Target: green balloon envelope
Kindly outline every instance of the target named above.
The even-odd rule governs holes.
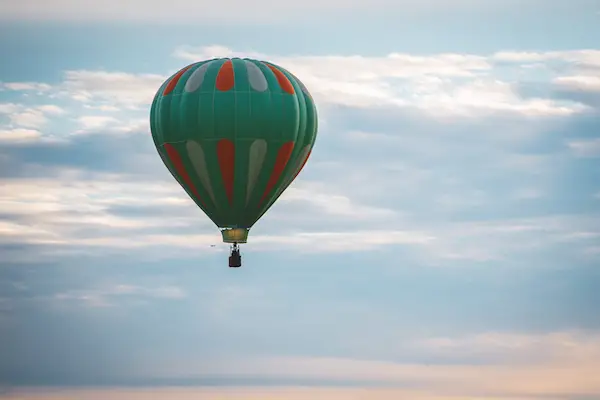
[[[306,87],[292,73],[274,64],[253,59],[221,58],[198,62],[185,67],[166,80],[155,95],[150,111],[150,124],[153,139],[158,152],[167,168],[193,200],[222,231],[224,243],[244,243],[247,239],[248,231],[271,206],[302,170],[311,153],[317,134],[318,125],[316,107]]]

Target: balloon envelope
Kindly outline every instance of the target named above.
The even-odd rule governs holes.
[[[308,160],[317,135],[317,112],[312,98],[305,86],[292,73],[274,64],[253,59],[222,58],[202,61],[186,66],[165,81],[156,94],[151,107],[150,120],[152,136],[158,152],[167,168],[192,199],[222,231],[224,241],[242,243],[247,240],[248,231],[292,182]]]

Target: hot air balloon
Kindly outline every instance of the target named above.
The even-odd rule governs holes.
[[[241,267],[241,257],[238,245],[247,242],[249,230],[260,219],[298,175],[310,156],[317,134],[317,113],[314,101],[305,86],[292,73],[273,63],[246,58],[218,58],[196,62],[185,67],[166,80],[158,90],[153,100],[150,113],[151,132],[155,146],[166,167],[200,209],[210,218],[221,231],[223,242],[231,244],[229,267]]]

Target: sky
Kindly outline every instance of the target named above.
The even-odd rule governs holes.
[[[600,74],[600,3],[596,0],[443,0],[306,0],[302,2],[171,0],[166,2],[134,0],[22,0],[0,2],[0,259],[0,398],[13,399],[285,399],[454,400],[458,399],[551,400],[600,399]],[[243,268],[227,269],[228,250],[216,228],[173,179],[153,147],[148,121],[151,98],[166,78],[187,64],[207,58],[245,56],[271,61],[293,72],[308,88],[317,103],[320,125],[315,147],[303,172],[251,231],[248,243],[242,246]]]

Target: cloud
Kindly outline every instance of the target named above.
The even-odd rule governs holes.
[[[417,341],[416,346],[437,356],[474,354],[483,357],[488,360],[494,359],[500,362],[522,363],[557,362],[568,360],[584,362],[588,360],[600,359],[600,337],[596,334],[585,332],[553,332],[537,335],[500,332],[492,332],[456,338],[433,338]]]
[[[583,49],[579,50],[554,51],[540,52],[501,51],[494,54],[493,59],[497,61],[516,63],[536,63],[550,61],[557,61],[569,65],[581,68],[600,68],[600,50],[594,49]]]
[[[559,75],[552,78],[551,82],[557,90],[585,93],[596,93],[600,92],[600,50],[594,49],[541,52],[498,52],[492,56],[495,61],[506,63],[521,64],[522,67],[536,67],[550,73]]]
[[[42,134],[40,131],[33,129],[24,129],[20,128],[18,129],[6,129],[0,130],[0,143],[15,143],[30,142],[41,138]]]
[[[10,117],[11,122],[15,125],[26,128],[39,128],[46,124],[48,120],[42,112],[38,110],[28,109],[12,115]]]
[[[417,56],[409,54],[392,53],[384,57],[346,56],[296,57],[269,56],[253,52],[237,52],[221,46],[211,46],[198,48],[182,47],[176,50],[174,55],[189,62],[220,56],[252,57],[270,60],[290,69],[303,81],[318,100],[326,104],[338,104],[353,107],[375,107],[390,106],[418,110],[437,117],[451,116],[486,117],[491,114],[504,113],[532,116],[567,116],[589,111],[589,106],[571,101],[559,101],[548,98],[521,98],[514,85],[491,76],[494,69],[494,57],[466,54],[440,54],[428,56]]]
[[[581,157],[596,157],[600,156],[600,138],[596,139],[572,141],[568,143],[568,147],[573,151],[576,156]]]
[[[306,253],[311,252],[361,251],[372,250],[389,245],[399,244],[404,245],[425,245],[436,238],[424,232],[414,231],[401,231],[389,230],[381,231],[361,230],[363,231],[341,232],[305,232],[282,236],[268,235],[260,236],[253,238],[253,243],[261,244],[262,243],[270,247],[276,246],[279,248],[292,248]]]
[[[416,365],[387,362],[328,358],[277,358],[270,360],[253,360],[248,363],[237,363],[229,370],[232,375],[255,374],[259,371],[272,376],[308,378],[338,381],[369,381],[381,384],[395,383],[399,385],[406,384],[423,388],[436,388],[438,392],[467,396],[480,396],[488,394],[510,396],[527,395],[531,396],[585,394],[591,395],[600,393],[600,386],[593,377],[593,372],[598,366],[597,359],[589,358],[585,362],[577,363],[571,362],[546,365],[509,366],[493,365],[466,366]],[[505,382],[502,386],[498,388],[498,382]]]
[[[16,219],[12,222],[5,222],[6,240],[26,235],[28,222],[35,219],[37,228],[31,232],[51,234],[61,244],[86,238],[82,234],[81,229],[90,228],[89,234],[101,227],[109,230],[104,233],[118,241],[122,240],[112,235],[130,229],[134,230],[144,228],[189,225],[184,216],[165,219],[160,216],[139,218],[115,215],[108,212],[111,206],[116,205],[126,206],[143,204],[144,207],[163,204],[172,208],[185,204],[187,210],[192,209],[190,202],[185,202],[184,193],[173,184],[165,186],[151,182],[141,182],[134,184],[126,180],[116,180],[109,175],[97,180],[77,179],[77,171],[74,175],[65,170],[61,175],[51,179],[38,179],[7,181],[0,191],[0,200],[3,212],[12,214]],[[41,236],[33,235],[26,240],[32,243],[40,243],[46,240]]]
[[[147,249],[151,254],[160,253],[164,256],[179,257],[185,256],[177,249],[198,249],[219,242],[218,231],[176,184],[167,180],[160,183],[149,180],[132,180],[109,174],[97,175],[92,179],[83,178],[81,172],[65,170],[53,179],[5,180],[0,192],[0,208],[11,218],[0,223],[0,243],[61,246],[66,248]],[[599,234],[597,219],[591,216],[582,219],[574,216],[519,219],[493,222],[429,222],[404,219],[391,210],[353,204],[349,197],[302,189],[290,188],[289,198],[284,194],[279,205],[253,230],[250,240],[254,251],[292,250],[306,252],[348,252],[367,251],[394,245],[409,246],[422,261],[437,263],[443,260],[468,260],[485,261],[510,258],[517,254],[532,254],[562,242],[569,235],[571,252],[584,245],[588,237]]]
[[[55,115],[61,115],[65,113],[65,110],[60,107],[56,105],[50,104],[46,104],[48,105],[42,105],[38,107],[37,108],[37,109],[46,114]]]
[[[26,107],[20,104],[10,103],[5,103],[0,105],[0,114],[5,114],[9,118],[11,126],[19,128],[38,129],[44,126],[48,123],[48,116],[56,116],[64,114],[66,112],[61,107],[51,104],[41,105],[33,107]]]
[[[384,57],[340,56],[308,57],[294,57],[268,56],[256,53],[241,53],[222,47],[188,48],[184,47],[175,51],[175,56],[191,61],[220,56],[248,56],[271,60],[291,70],[305,82],[317,99],[329,103],[341,104],[354,107],[389,106],[417,109],[436,116],[476,116],[483,117],[491,113],[514,113],[533,116],[556,115],[570,115],[587,111],[587,106],[572,102],[558,102],[552,99],[519,97],[513,85],[492,77],[494,59],[483,56],[466,54],[441,54],[429,56],[417,56],[399,53],[392,53]]]
[[[103,102],[103,106],[134,109],[142,105],[150,104],[154,95],[167,76],[152,74],[134,74],[118,72],[78,70],[76,71],[66,71],[61,88],[64,93],[75,100],[87,103],[94,101]]]
[[[20,105],[13,103],[0,103],[0,114],[11,114],[16,112],[20,107]]]
[[[468,10],[474,7],[489,11],[501,9],[516,3],[512,0],[486,2],[485,6],[474,0],[420,0],[376,0],[368,5],[363,2],[355,0],[350,1],[332,0],[316,1],[312,0],[299,3],[274,3],[261,0],[252,4],[238,0],[226,0],[221,7],[212,7],[212,3],[204,1],[176,0],[169,4],[158,2],[149,3],[139,0],[131,0],[126,4],[113,0],[104,1],[100,6],[90,0],[77,1],[73,0],[25,0],[21,3],[2,3],[0,7],[0,15],[11,20],[35,20],[120,21],[147,21],[165,23],[191,23],[199,21],[208,22],[218,22],[222,24],[239,23],[279,23],[293,21],[303,17],[327,16],[336,15],[342,10],[346,12],[376,12],[385,9],[387,13],[396,12],[415,14],[430,13],[438,8],[454,10],[459,9]],[[528,2],[536,5],[537,0]]]
[[[89,307],[106,307],[119,305],[123,304],[122,300],[125,298],[142,298],[173,299],[181,299],[186,297],[186,293],[179,287],[169,286],[148,288],[130,285],[120,284],[112,287],[89,290],[71,290],[55,294],[52,300],[63,303],[67,301],[73,301]]]
[[[117,133],[126,134],[148,132],[150,128],[148,119],[131,119],[127,121],[124,121],[113,116],[99,115],[86,115],[78,118],[78,122],[82,128],[75,133],[81,134],[82,133],[96,134],[100,132],[107,133]]]
[[[82,127],[83,130],[96,130],[106,128],[109,124],[113,123],[117,123],[121,122],[116,118],[111,116],[105,116],[99,115],[101,116],[82,116],[78,118],[78,121]]]
[[[435,364],[411,363],[331,357],[276,357],[224,358],[207,363],[164,359],[159,362],[148,362],[136,369],[136,376],[154,376],[176,382],[177,377],[185,377],[188,381],[205,376],[228,377],[230,382],[240,378],[266,380],[282,386],[294,382],[325,382],[332,386],[343,386],[353,381],[353,386],[371,387],[360,390],[361,395],[383,395],[386,400],[399,395],[417,395],[409,398],[437,399],[496,398],[520,399],[527,398],[571,398],[575,396],[591,396],[600,394],[600,384],[595,377],[594,371],[599,367],[600,341],[594,332],[577,334],[565,332],[557,332],[545,335],[517,335],[512,337],[499,333],[492,333],[482,336],[457,340],[437,339],[427,339],[422,342],[428,346],[444,351],[449,348],[469,352],[486,351],[503,352],[505,357],[503,362]],[[518,363],[510,357],[520,351],[536,355],[528,360],[521,357]],[[211,392],[210,395],[222,394],[246,390],[229,388]],[[372,386],[391,386],[395,389],[376,389]],[[336,389],[352,394],[356,389]],[[197,389],[196,395],[202,395],[205,388]],[[270,390],[261,389],[262,394],[267,394]]]
[[[583,91],[596,92],[600,92],[600,76],[566,76],[562,77],[554,78],[553,82],[560,87],[572,90]]]
[[[525,56],[519,53],[500,53],[489,56],[483,55],[448,53],[428,55],[415,55],[403,53],[391,53],[386,56],[376,57],[334,55],[330,56],[286,56],[268,55],[255,52],[240,52],[221,46],[190,47],[182,46],[175,50],[174,57],[191,62],[219,56],[249,56],[270,60],[290,69],[306,83],[323,110],[334,105],[364,108],[389,107],[424,113],[438,118],[457,117],[484,118],[494,115],[512,114],[534,117],[554,116],[565,117],[592,111],[589,105],[569,99],[555,99],[550,96],[524,97],[519,94],[518,85],[501,80],[494,76],[498,62],[509,60],[513,63],[513,73],[517,74],[522,64],[526,65],[528,61],[547,62],[557,59],[572,69],[581,65],[592,67],[596,65],[596,53],[584,50],[577,52],[551,53],[536,53]],[[63,81],[57,88],[61,94],[83,103],[85,106],[113,111],[138,109],[149,105],[157,89],[168,76],[154,73],[138,74],[111,71],[71,70],[65,72]],[[28,114],[22,117],[26,124],[39,126],[43,121]],[[556,83],[565,82],[570,78],[557,76]]]
[[[171,351],[145,351],[132,361],[123,355],[119,357],[127,368],[125,373],[119,375],[119,382],[137,386],[152,384],[154,392],[179,398],[213,398],[221,396],[244,399],[250,396],[280,396],[276,398],[308,398],[313,393],[329,398],[352,396],[387,399],[407,398],[428,399],[532,399],[592,397],[600,395],[600,385],[594,373],[600,366],[600,335],[598,331],[567,330],[538,333],[495,331],[448,336],[421,335],[413,338],[398,337],[386,343],[390,351],[382,358],[364,358],[338,355],[322,356],[303,356],[292,353],[241,353],[236,349],[216,355],[185,345],[174,352],[173,343],[163,343]],[[97,291],[79,292],[61,296],[63,301],[76,300],[89,306],[102,306],[93,295],[102,292],[113,302],[122,304],[137,297],[166,297],[178,300],[177,304],[188,301],[178,289],[144,288],[126,285],[114,285]],[[9,395],[34,398],[38,395],[80,398],[133,398],[148,395],[147,389],[89,389],[85,392],[61,389],[34,391],[24,388],[11,391]],[[228,290],[223,297],[232,303],[243,304],[247,298],[236,296],[237,290]],[[119,318],[124,327],[129,328],[128,320],[136,317],[134,308],[133,315]],[[165,329],[156,327],[162,343]],[[248,339],[257,333],[251,330],[242,336]],[[111,382],[110,374],[103,374],[105,381]],[[186,389],[172,387],[185,383]],[[77,365],[69,357],[68,364]],[[181,357],[182,348],[188,357]],[[462,359],[449,358],[458,354]],[[211,387],[201,387],[211,381]],[[252,318],[262,321],[261,315]]]
[[[573,216],[555,216],[520,219],[516,220],[506,219],[494,221],[465,222],[442,225],[431,231],[437,239],[428,248],[428,255],[441,259],[481,261],[500,260],[507,262],[515,262],[518,253],[522,257],[530,256],[540,251],[548,251],[562,241],[568,236],[573,240],[573,244],[569,252],[573,251],[581,253],[587,237],[575,235],[588,228],[590,232],[599,233],[593,224],[598,222],[596,216],[588,216],[597,222],[587,222],[584,217]]]
[[[573,207],[563,208],[556,221],[539,214],[540,205],[564,200],[569,192],[557,187],[555,178],[570,160],[564,142],[577,155],[594,155],[594,143],[574,133],[572,124],[585,118],[595,119],[593,106],[553,99],[551,95],[524,96],[509,79],[501,80],[497,67],[508,62],[516,75],[526,63],[560,62],[565,72],[578,68],[593,68],[597,54],[583,49],[572,52],[417,55],[394,53],[381,57],[345,56],[270,56],[253,52],[252,56],[269,59],[288,67],[304,80],[318,99],[322,122],[319,142],[305,171],[254,229],[250,237],[255,249],[313,252],[356,252],[400,246],[423,263],[489,262],[537,255],[557,243],[560,237],[588,229]],[[48,133],[52,128],[13,128],[10,122],[0,136],[5,144],[0,161],[6,181],[0,193],[8,217],[2,222],[4,243],[86,249],[148,249],[150,253],[174,254],[178,248],[192,249],[218,242],[218,232],[189,199],[160,163],[149,139],[147,106],[167,74],[66,70],[63,81],[51,87],[61,107],[46,101],[24,107],[14,100],[0,107],[6,114],[33,110],[60,127],[60,141]],[[179,47],[173,55],[188,61],[220,55],[244,55],[221,46]],[[569,251],[583,253],[580,240]],[[553,129],[565,134],[548,133]]]
[[[0,223],[0,241],[7,242],[72,246],[96,246],[122,248],[155,247],[196,248],[202,245],[214,244],[218,238],[218,232],[211,222],[207,220],[175,182],[161,183],[140,180],[136,183],[110,175],[100,175],[94,180],[78,178],[78,172],[65,170],[62,174],[51,179],[38,179],[6,181],[0,190],[0,204],[4,213],[11,215],[14,219]],[[318,251],[362,250],[394,243],[418,244],[427,242],[433,238],[418,232],[370,231],[348,232],[296,232],[281,236],[255,235],[252,240],[259,248],[272,248],[273,244],[300,249]],[[301,201],[315,206],[314,222],[320,224],[323,217],[352,215],[353,208],[351,200],[343,196],[322,194],[312,198],[305,191],[291,189],[290,198],[286,201],[282,196],[282,204],[288,203],[293,208],[306,206],[296,204]],[[355,211],[367,213],[362,218],[387,217],[394,215],[392,211],[358,206]],[[120,209],[131,210],[132,214],[120,213]],[[283,218],[273,218],[281,224]],[[29,225],[35,220],[35,229]],[[191,227],[206,228],[200,230]]]
[[[286,190],[285,195],[281,197],[281,202],[290,204],[292,207],[294,203],[302,203],[303,206],[308,205],[314,206],[320,210],[325,214],[347,218],[364,219],[386,219],[396,216],[396,211],[389,209],[356,204],[348,197],[344,195],[332,193],[322,184],[308,182],[302,185],[296,185]]]
[[[43,83],[33,82],[10,82],[8,83],[0,83],[0,88],[8,89],[12,91],[35,91],[41,93],[49,91],[53,86]]]
[[[253,55],[283,64],[305,81],[317,99],[321,121],[318,143],[302,175],[252,230],[249,243],[243,247],[245,269],[226,268],[227,248],[216,229],[172,178],[157,155],[148,130],[148,106],[157,88],[173,70],[201,57],[236,54],[244,47],[179,47],[174,58],[146,64],[132,45],[130,51],[120,57],[103,57],[103,70],[88,56],[76,66],[63,57],[58,61],[70,67],[68,71],[43,70],[52,81],[36,83],[20,78],[2,85],[0,164],[0,368],[0,381],[13,384],[142,385],[212,384],[363,385],[371,388],[292,392],[288,389],[201,390],[208,398],[246,395],[312,398],[474,398],[571,398],[600,395],[595,373],[599,368],[598,268],[600,228],[597,194],[600,175],[591,142],[598,136],[600,104],[589,84],[598,70],[594,51],[540,52],[526,60],[493,54],[377,52],[332,55],[266,54],[259,48]],[[225,12],[233,23],[239,15],[271,22],[278,11],[303,24],[309,16],[330,20],[326,6],[343,23],[352,11],[363,18],[372,12],[384,13],[399,26],[412,29],[393,15],[422,22],[402,1],[380,7],[375,3],[281,3],[267,9],[252,1],[233,7],[188,3],[206,12],[179,16],[181,0],[163,5],[107,2],[85,11],[86,1],[63,8],[50,0],[28,10],[22,4],[0,5],[0,12],[21,8],[22,17],[85,20],[131,18],[185,24],[188,17],[198,26]],[[243,30],[247,40],[256,34],[242,22],[231,31],[212,29],[225,42]],[[116,397],[117,393],[54,392],[63,398]],[[457,3],[450,0],[429,10],[447,17]],[[470,1],[468,15],[480,17],[483,6]],[[147,30],[139,25],[132,36],[119,36],[132,41]],[[144,40],[160,52],[161,42]],[[435,5],[425,0],[418,7]]]

